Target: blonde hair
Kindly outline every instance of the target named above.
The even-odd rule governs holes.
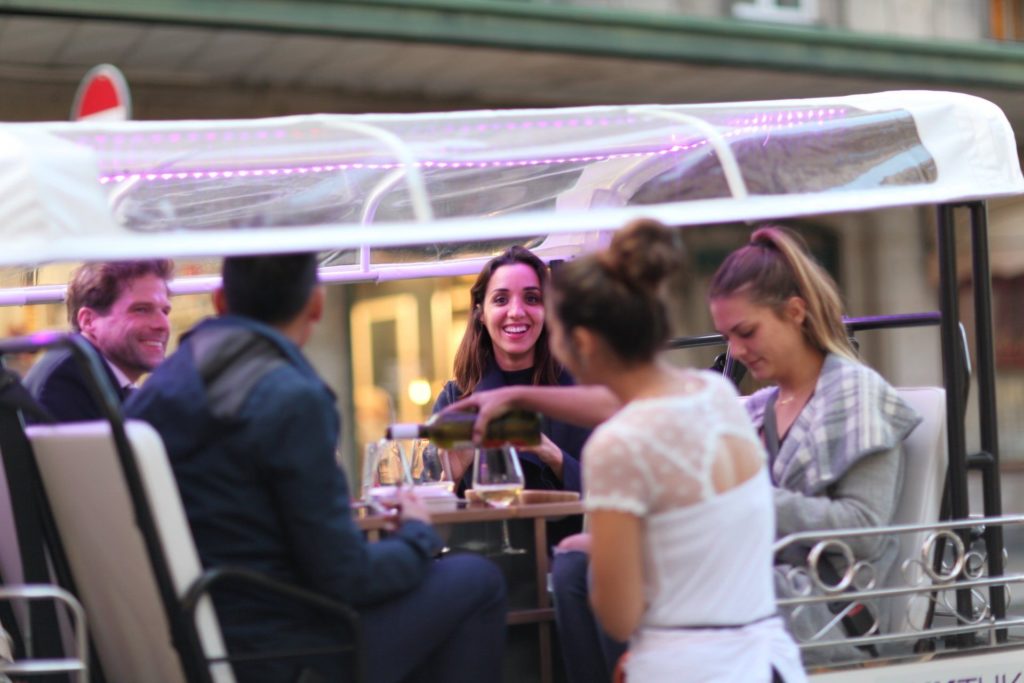
[[[794,233],[779,226],[764,226],[753,233],[748,244],[732,252],[718,269],[712,279],[709,294],[710,300],[745,293],[755,305],[770,307],[779,316],[791,297],[798,296],[806,303],[806,313],[803,325],[804,336],[812,346],[824,353],[833,353],[858,361],[856,352],[850,342],[843,319],[843,308],[836,284],[829,274],[809,255],[802,239]]]

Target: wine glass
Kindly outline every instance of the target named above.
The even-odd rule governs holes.
[[[480,448],[475,451],[473,478],[473,489],[489,507],[506,508],[515,503],[524,486],[524,479],[517,452],[512,446],[506,445],[498,448]],[[502,545],[498,554],[518,554],[525,553],[526,549],[516,548],[511,545],[507,519],[502,519]]]
[[[394,497],[396,488],[403,485],[411,485],[412,479],[403,448],[397,440],[381,439],[370,443],[365,446],[361,485],[361,496],[364,501],[371,499],[382,500]]]
[[[448,453],[446,449],[440,448],[426,439],[413,440],[410,467],[412,482],[415,486],[441,490],[450,493],[454,492],[455,484],[453,480]]]

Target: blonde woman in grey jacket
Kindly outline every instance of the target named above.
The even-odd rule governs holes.
[[[731,253],[712,279],[709,297],[714,326],[727,338],[732,355],[746,366],[757,380],[774,384],[750,396],[746,407],[768,450],[779,538],[796,532],[879,527],[891,524],[903,478],[903,440],[921,419],[877,373],[860,362],[846,335],[840,299],[831,277],[809,257],[796,236],[778,227],[765,227],[754,232],[749,244]],[[874,537],[848,541],[855,559],[871,562],[880,581],[892,573],[898,547],[895,539]],[[810,548],[788,548],[785,557],[777,558],[776,589],[780,598],[804,593],[810,586],[807,573],[791,570],[805,565]],[[810,639],[835,619],[824,603],[789,613],[789,628],[802,642]],[[862,634],[876,621],[888,623],[884,605],[870,605],[869,613],[837,623],[823,635],[827,640]],[[804,651],[806,663],[856,658],[853,648],[837,648]],[[847,569],[842,555],[825,553],[823,571],[838,577]]]

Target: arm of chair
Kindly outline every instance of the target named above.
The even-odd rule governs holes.
[[[358,614],[351,606],[306,589],[271,578],[261,573],[244,568],[227,566],[208,569],[189,587],[181,601],[181,606],[187,617],[187,623],[198,643],[196,616],[200,601],[207,596],[214,585],[226,582],[249,585],[287,598],[338,618],[347,624],[351,637],[351,644],[330,650],[339,652],[352,651],[354,680],[359,681],[363,679],[362,637]],[[247,655],[243,657],[226,657],[221,661],[233,661],[283,658],[297,653],[282,651],[272,651],[255,655]]]
[[[85,613],[81,603],[69,592],[57,586],[42,584],[0,586],[0,600],[51,600],[66,604],[72,613],[75,642],[75,656],[61,659],[16,659],[9,663],[0,660],[0,677],[5,674],[29,675],[66,672],[75,674],[75,680],[85,683],[89,678],[87,631]]]

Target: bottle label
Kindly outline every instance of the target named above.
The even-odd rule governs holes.
[[[420,437],[420,425],[413,423],[397,423],[389,426],[387,430],[387,439],[415,439]]]

